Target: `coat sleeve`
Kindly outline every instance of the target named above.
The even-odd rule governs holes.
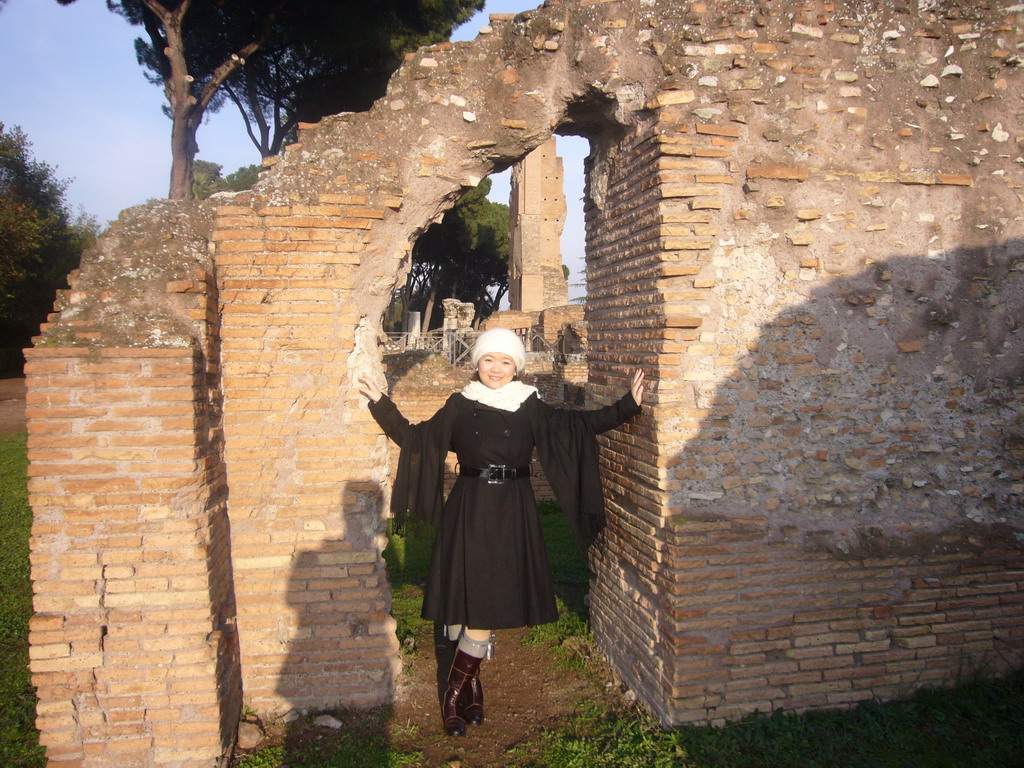
[[[391,399],[387,395],[383,395],[377,402],[369,401],[369,409],[371,414],[388,437],[399,446],[402,446],[405,435],[412,427],[408,420],[404,417]]]
[[[386,395],[369,405],[370,411],[387,436],[400,446],[398,468],[391,498],[391,509],[394,519],[394,531],[403,534],[407,515],[434,526],[438,525],[443,508],[444,476],[444,465],[451,439],[451,428],[454,417],[454,410],[452,397],[430,420],[412,425]]]
[[[590,430],[595,434],[603,433],[621,425],[640,413],[642,409],[635,401],[630,391],[627,394],[611,405],[595,409],[580,411],[561,411],[573,418],[580,419],[586,422]]]
[[[556,409],[535,398],[531,398],[534,431],[538,454],[546,476],[553,489],[569,525],[580,545],[585,549],[592,543],[604,526],[605,519],[603,495],[598,463],[598,449],[596,435],[620,425],[640,412],[640,407],[628,393],[616,403],[599,409],[580,411]]]

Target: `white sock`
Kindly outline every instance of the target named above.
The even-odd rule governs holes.
[[[471,656],[482,659],[487,656],[490,643],[489,639],[481,641],[471,639],[468,635],[464,633],[458,643],[458,650]]]

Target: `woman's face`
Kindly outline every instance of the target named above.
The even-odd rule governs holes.
[[[515,361],[510,357],[502,353],[487,353],[478,360],[477,371],[480,381],[488,387],[493,389],[497,389],[512,381],[516,373]]]

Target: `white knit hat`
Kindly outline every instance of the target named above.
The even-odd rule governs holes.
[[[526,351],[522,341],[517,334],[507,328],[495,328],[486,331],[478,336],[471,351],[471,358],[474,366],[478,364],[479,359],[485,355],[492,353],[502,353],[513,359],[517,374],[522,373],[526,365]]]

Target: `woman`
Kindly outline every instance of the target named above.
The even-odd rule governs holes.
[[[492,630],[541,624],[558,620],[553,587],[529,476],[532,453],[535,446],[545,473],[579,542],[588,547],[603,525],[604,516],[595,435],[614,428],[639,413],[644,390],[644,372],[636,371],[629,393],[613,405],[590,411],[558,410],[538,400],[536,389],[516,379],[526,365],[525,348],[517,335],[508,329],[493,329],[480,334],[470,354],[478,372],[471,383],[455,395],[429,420],[412,426],[367,375],[360,376],[360,392],[368,398],[371,413],[388,436],[401,447],[391,507],[399,527],[408,511],[437,529],[424,599],[422,617],[446,624],[449,637],[457,646],[442,700],[442,717],[447,735],[463,736],[467,725],[483,722],[483,695],[478,668],[488,649]],[[458,477],[446,502],[443,498],[445,456],[454,449],[459,461]]]

